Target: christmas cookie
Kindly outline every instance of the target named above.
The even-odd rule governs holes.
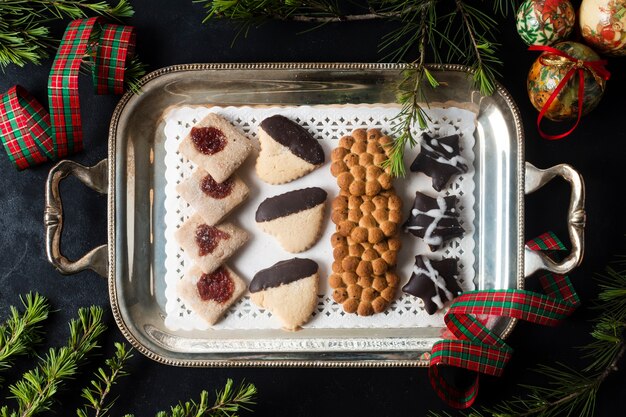
[[[292,258],[294,259],[279,262],[268,268],[260,271],[255,275],[249,286],[251,300],[261,308],[265,308],[278,317],[286,330],[296,330],[309,319],[317,304],[318,300],[317,296],[319,284],[318,266],[316,262],[309,259]]]
[[[353,196],[343,191],[333,200],[331,218],[336,225],[337,232],[346,237],[351,237],[354,242],[361,243],[367,242],[374,244],[391,237],[397,233],[397,226],[401,222],[402,212],[402,201],[392,190],[383,192],[375,196]]]
[[[452,176],[467,172],[468,166],[464,158],[460,156],[459,142],[460,136],[457,134],[439,138],[430,137],[427,133],[423,133],[421,142],[421,150],[414,161],[410,166],[410,170],[414,172],[422,172],[432,178],[432,186],[437,191],[441,191],[446,185]]]
[[[333,292],[333,300],[342,305],[345,311],[363,316],[367,316],[384,311],[395,297],[399,279],[394,270],[397,253],[400,247],[400,240],[396,238],[386,240],[373,245],[368,243],[358,244],[336,232],[331,238],[331,243],[335,260],[332,265],[332,273],[328,280]]]
[[[223,183],[238,168],[252,149],[251,141],[241,133],[225,119],[215,114],[210,113],[192,128],[188,135],[183,139],[179,147],[179,152],[187,158],[208,172],[217,183]]]
[[[249,189],[245,183],[235,174],[221,183],[216,182],[210,174],[200,168],[195,170],[190,178],[178,184],[176,189],[179,195],[199,213],[208,225],[215,225],[225,216],[248,197]]]
[[[200,269],[205,273],[210,273],[216,269],[248,240],[248,233],[230,223],[224,223],[214,226],[206,224],[204,220],[199,214],[195,214],[186,221],[175,233],[175,238],[183,249]]]
[[[261,149],[256,164],[256,170],[259,177],[264,181],[271,184],[283,184],[304,176],[323,164],[325,158],[323,149],[316,139],[303,127],[281,115],[275,115],[262,121],[259,128],[259,138]]]
[[[355,196],[367,195],[374,196],[385,190],[392,189],[392,178],[387,169],[381,168],[381,164],[388,158],[384,150],[393,140],[388,136],[383,135],[378,129],[357,129],[349,136],[345,136],[340,139],[337,147],[331,152],[331,173],[337,180],[337,184],[341,190]]]
[[[462,291],[457,282],[457,259],[444,259],[440,261],[435,261],[423,256],[415,256],[415,264],[413,268],[413,272],[409,281],[402,289],[406,293],[410,294],[423,300],[426,312],[431,315],[443,308],[445,303],[460,295]]]
[[[336,232],[331,239],[334,260],[329,283],[333,291],[333,300],[342,304],[344,311],[364,316],[383,312],[394,298],[399,280],[394,271],[400,243],[398,236],[398,226],[401,220],[401,212],[402,202],[393,189],[392,178],[387,170],[379,167],[387,158],[386,147],[393,140],[376,129],[357,129],[349,136],[342,137],[331,155],[331,172],[336,178],[341,193],[333,200],[331,218],[336,226]]]
[[[433,198],[417,191],[416,196],[409,217],[403,226],[406,231],[414,235],[423,239],[425,243],[429,245],[432,251],[436,250],[446,241],[453,238],[462,236],[464,231],[458,220],[458,213],[455,207],[457,203],[457,197],[453,195],[446,197],[441,197]]]
[[[177,293],[187,306],[211,325],[215,324],[226,310],[244,293],[246,287],[244,281],[229,268],[225,264],[209,274],[203,273],[201,269],[195,266],[190,269],[177,284]]]
[[[266,199],[259,206],[256,212],[255,219],[258,226],[261,230],[275,237],[286,251],[293,253],[299,253],[313,246],[320,236],[323,220],[327,194],[322,188],[312,187],[289,192]]]

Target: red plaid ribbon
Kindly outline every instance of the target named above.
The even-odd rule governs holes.
[[[529,51],[544,51],[543,55],[560,57],[571,63],[571,67],[563,78],[556,87],[542,108],[537,119],[537,127],[540,134],[544,139],[553,140],[558,140],[564,138],[573,132],[577,127],[582,116],[584,97],[584,76],[585,71],[589,71],[594,75],[606,81],[610,79],[610,72],[604,67],[608,63],[606,60],[584,61],[576,58],[556,48],[540,45],[533,45],[529,47]],[[540,127],[542,119],[553,102],[568,82],[578,71],[578,110],[577,119],[573,127],[566,132],[556,135],[550,135],[545,133]]]
[[[50,116],[45,110],[26,90],[19,86],[13,87],[0,98],[2,105],[0,109],[0,135],[5,149],[10,159],[19,170],[42,163],[50,159],[58,159],[83,150],[83,139],[78,87],[78,78],[81,65],[84,59],[95,56],[95,65],[91,66],[95,89],[98,94],[123,94],[125,69],[127,62],[134,52],[135,35],[133,27],[102,24],[102,18],[90,18],[72,21],[67,27],[51,69],[48,85]]]
[[[472,405],[478,392],[479,384],[478,373],[500,376],[513,351],[501,338],[486,327],[485,323],[487,317],[499,316],[520,319],[543,325],[554,326],[574,311],[580,303],[579,299],[569,279],[565,276],[545,272],[540,278],[540,282],[546,295],[523,290],[489,290],[464,293],[454,300],[444,319],[452,338],[435,343],[431,353],[429,376],[431,384],[439,396],[453,408],[467,408]],[[465,389],[458,389],[447,382],[440,373],[440,368],[444,365],[467,369],[477,373],[471,386]],[[566,249],[553,233],[546,233],[528,242],[529,249],[553,252]]]
[[[49,115],[39,102],[22,87],[17,84],[1,97],[0,118],[0,130],[3,145],[10,159],[18,169],[22,169],[45,162],[49,158],[51,158],[54,152],[53,144],[49,134],[50,128],[50,119]]]

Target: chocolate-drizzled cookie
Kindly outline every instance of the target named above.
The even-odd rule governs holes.
[[[281,115],[275,115],[263,120],[259,127],[259,139],[261,148],[256,165],[256,170],[259,177],[264,181],[271,184],[283,184],[304,176],[323,164],[325,159],[324,151],[319,143],[308,131],[298,124]]]
[[[425,243],[429,245],[432,251],[436,250],[446,241],[452,238],[462,236],[464,231],[458,220],[458,213],[455,207],[457,203],[457,197],[453,195],[446,197],[441,197],[433,198],[417,191],[415,199],[409,217],[403,225],[405,231],[423,239]]]
[[[441,191],[446,185],[452,176],[467,172],[468,168],[467,163],[460,153],[459,142],[460,136],[457,134],[439,138],[434,138],[423,132],[421,142],[421,150],[409,168],[413,172],[422,172],[431,178],[433,188],[437,191]]]
[[[423,300],[426,312],[431,315],[443,308],[445,303],[460,295],[462,291],[457,282],[457,259],[443,259],[439,261],[432,260],[426,257],[419,255],[415,257],[415,262],[410,280],[402,289],[406,293],[410,294]]]
[[[320,236],[322,225],[327,194],[322,188],[312,187],[289,192],[266,199],[259,206],[256,212],[255,219],[259,228],[263,231],[270,234],[276,238],[284,249],[292,253],[299,253],[313,246]]]
[[[281,261],[257,273],[249,285],[250,297],[253,302],[262,308],[266,308],[281,320],[286,330],[296,330],[309,319],[318,301],[317,294],[319,285],[318,264],[310,259],[293,258],[289,260]]]

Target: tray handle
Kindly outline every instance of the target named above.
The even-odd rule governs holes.
[[[63,208],[59,188],[60,182],[69,175],[74,175],[85,185],[102,194],[106,194],[108,189],[108,162],[105,158],[93,167],[86,167],[69,160],[64,160],[55,165],[49,173],[46,183],[44,221],[46,233],[46,252],[49,262],[62,274],[67,275],[77,273],[86,269],[91,269],[105,278],[108,274],[108,254],[107,245],[98,246],[76,261],[71,261],[60,253],[60,242],[63,225]]]
[[[525,276],[529,276],[539,270],[547,270],[559,274],[567,274],[582,262],[584,251],[584,230],[586,219],[586,213],[584,208],[585,194],[584,182],[582,176],[568,164],[560,164],[544,170],[537,168],[526,161],[525,193],[529,194],[539,189],[554,178],[560,176],[570,184],[571,188],[570,203],[568,213],[568,228],[572,249],[570,253],[566,258],[559,262],[554,261],[540,251],[533,251],[525,247]]]

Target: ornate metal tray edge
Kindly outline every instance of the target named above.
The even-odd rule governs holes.
[[[124,108],[132,97],[132,93],[126,93],[119,102],[112,116],[109,135],[109,153],[108,176],[109,182],[108,205],[108,259],[109,263],[108,284],[112,313],[121,332],[133,347],[149,358],[164,364],[176,366],[205,367],[374,367],[401,367],[428,366],[428,360],[417,359],[413,360],[282,360],[214,360],[172,359],[154,352],[142,344],[129,329],[121,314],[115,280],[116,271],[115,266],[116,249],[115,240],[115,201],[116,193],[115,174],[116,162],[115,157],[117,124]],[[145,76],[140,82],[140,87],[161,76],[184,71],[218,70],[303,69],[322,70],[326,69],[341,70],[398,70],[407,69],[408,65],[396,64],[336,63],[260,63],[258,64],[189,64],[166,67],[155,71]],[[523,201],[524,197],[524,161],[523,132],[519,110],[509,94],[501,85],[497,84],[497,91],[506,101],[513,113],[515,128],[518,135],[518,178],[519,184],[517,194],[519,207],[518,228],[518,239],[523,239],[524,221]],[[518,257],[517,288],[523,288],[524,276],[524,253],[523,244],[517,244]],[[431,65],[430,69],[446,71],[462,71],[471,75],[471,70],[467,67],[459,65]],[[501,334],[505,338],[510,334],[516,323],[516,319],[509,319]]]

